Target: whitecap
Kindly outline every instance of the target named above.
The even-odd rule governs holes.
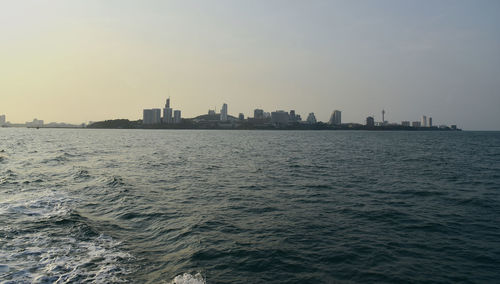
[[[176,276],[170,283],[173,284],[205,284],[206,282],[203,276],[199,273],[197,273],[194,275],[188,273],[184,273],[184,274]]]

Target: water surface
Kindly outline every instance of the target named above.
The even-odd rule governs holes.
[[[445,283],[468,282],[497,282],[500,275],[500,132],[396,132],[338,131],[203,131],[167,130],[0,129],[0,176],[0,280],[6,283],[97,282],[166,283],[199,273],[209,283],[367,283],[436,282]]]

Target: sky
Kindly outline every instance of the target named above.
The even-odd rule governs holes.
[[[386,110],[386,120],[399,123],[403,120],[417,121],[424,115],[433,117],[434,124],[456,124],[465,130],[500,130],[500,0],[396,0],[296,1],[292,0],[234,1],[205,0],[201,1],[51,0],[24,1],[0,0],[0,114],[6,114],[8,122],[21,123],[37,118],[49,121],[76,123],[120,118],[141,119],[143,108],[163,108],[167,97],[171,97],[171,106],[182,111],[182,117],[193,117],[221,107],[226,102],[230,114],[252,116],[255,107],[268,111],[293,109],[304,118],[313,111],[319,120],[326,121],[334,109],[342,110],[342,122],[364,123],[367,116],[374,115],[376,121],[380,121],[382,108]]]

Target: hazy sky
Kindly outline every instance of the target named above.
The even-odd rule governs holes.
[[[192,117],[227,103],[231,114],[253,115],[253,108],[262,108],[267,111],[294,109],[305,118],[309,112],[314,112],[319,120],[327,121],[333,109],[341,109],[343,122],[364,122],[366,116],[374,114],[379,121],[384,107],[388,121],[419,120],[422,115],[432,116],[435,124],[457,124],[465,129],[500,129],[500,1],[468,0],[324,1],[232,1],[122,1],[60,0],[42,1],[0,0],[0,114],[5,114],[10,122],[22,122],[39,119],[77,123],[116,118],[140,119],[144,108],[162,107],[170,94],[173,108],[182,110],[183,117]]]

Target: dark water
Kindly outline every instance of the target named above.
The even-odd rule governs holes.
[[[0,174],[0,280],[6,283],[98,282],[169,283],[177,276],[187,279],[199,273],[209,283],[361,283],[384,282],[496,283],[500,278],[500,132],[358,132],[216,131],[66,130],[40,129],[0,129]]]

